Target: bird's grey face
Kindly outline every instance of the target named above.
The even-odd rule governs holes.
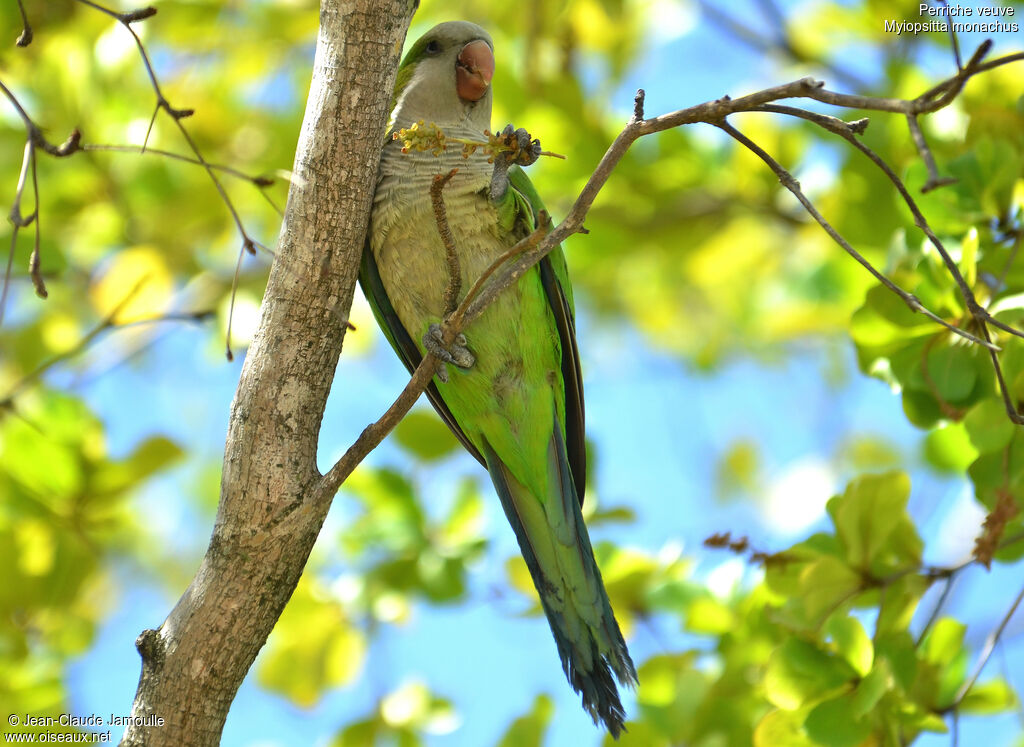
[[[450,22],[437,25],[416,42],[408,54],[416,59],[410,79],[399,82],[405,84],[396,101],[395,121],[403,126],[422,119],[439,125],[466,124],[480,130],[490,128],[491,82],[495,66],[492,41],[487,33],[480,27],[467,22]]]

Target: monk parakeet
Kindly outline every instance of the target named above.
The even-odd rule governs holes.
[[[463,294],[495,259],[534,229],[543,204],[520,166],[535,162],[541,147],[525,131],[505,129],[516,153],[500,153],[491,164],[481,150],[464,159],[461,147],[441,152],[402,152],[402,143],[388,138],[383,154],[360,281],[381,328],[409,371],[415,369],[427,349],[436,350],[447,363],[426,390],[430,401],[466,449],[488,470],[530,572],[554,636],[565,674],[590,715],[617,737],[625,715],[612,674],[625,686],[636,683],[636,673],[605,591],[581,514],[586,470],[582,384],[575,334],[572,292],[562,251],[558,247],[505,292],[447,349],[441,349],[440,334],[449,270],[429,194],[433,176],[459,169],[442,194],[460,265]],[[413,44],[399,68],[393,102],[391,132],[422,122],[436,124],[447,137],[480,141],[491,124],[493,43],[482,27],[466,22],[447,22],[433,28]]]

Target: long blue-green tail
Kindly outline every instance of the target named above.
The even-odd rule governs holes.
[[[542,500],[532,494],[515,478],[487,444],[483,451],[487,466],[509,521],[512,526],[554,636],[564,671],[573,689],[581,694],[583,706],[596,722],[602,721],[615,738],[622,731],[625,715],[612,674],[625,686],[636,685],[637,675],[613,612],[593,553],[569,469],[561,429],[556,422],[549,448],[549,469],[551,493]]]

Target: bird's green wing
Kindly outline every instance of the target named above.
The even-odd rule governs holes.
[[[585,491],[586,463],[584,412],[582,380],[575,334],[573,297],[562,247],[556,247],[538,265],[543,287],[558,331],[561,348],[561,369],[565,390],[565,440],[571,472],[576,493],[582,503]],[[422,357],[418,347],[399,319],[387,295],[368,242],[363,253],[359,279],[364,293],[384,334],[410,373],[419,365]],[[508,169],[513,201],[509,204],[517,217],[527,218],[530,225],[536,228],[540,211],[544,210],[543,202],[524,171],[517,165]],[[438,391],[435,383],[431,382],[426,391],[429,401],[466,449],[482,464],[486,465],[485,459],[464,433]]]
[[[555,248],[538,264],[543,287],[557,327],[561,346],[561,369],[565,392],[565,440],[571,473],[578,498],[582,504],[584,498],[586,474],[585,421],[582,378],[575,333],[574,304],[566,262],[561,246]],[[536,228],[540,212],[545,209],[542,200],[526,174],[518,165],[509,168],[508,176],[518,210],[529,209],[531,227]]]
[[[381,329],[390,344],[411,374],[418,366],[422,359],[422,355],[412,338],[399,319],[385,291],[375,259],[367,241],[363,252],[359,278],[360,284]],[[485,460],[479,451],[466,436],[442,398],[433,380],[425,390],[429,400],[449,428],[462,444],[482,465],[486,466]]]

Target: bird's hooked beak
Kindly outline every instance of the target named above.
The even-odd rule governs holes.
[[[476,40],[465,45],[458,56],[456,65],[457,81],[457,91],[460,98],[468,102],[474,102],[480,100],[488,89],[493,76],[495,65],[494,55],[486,41]]]

